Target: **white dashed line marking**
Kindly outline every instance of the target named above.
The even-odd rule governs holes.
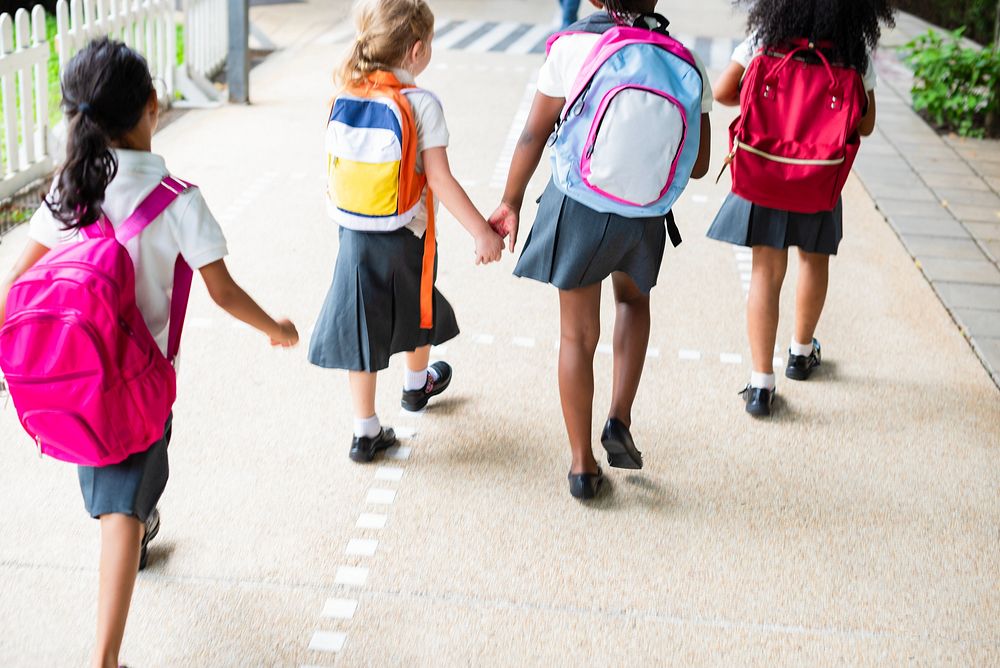
[[[383,514],[378,514],[362,513],[357,520],[356,527],[366,529],[382,529],[386,526],[387,516]]]
[[[363,587],[367,580],[369,569],[365,567],[340,566],[337,570],[334,583],[348,586],[357,587]]]
[[[708,202],[708,197],[703,195],[693,195],[691,199],[695,203],[700,204],[704,204]]]
[[[352,619],[358,606],[358,601],[353,599],[347,599],[331,598],[326,601],[322,612],[322,616],[327,618],[342,619]]]
[[[699,351],[689,350],[680,350],[678,354],[680,360],[696,361],[700,360],[702,356]]]
[[[186,323],[188,326],[196,329],[211,329],[214,325],[214,321],[209,318],[187,318]]]
[[[351,539],[344,552],[348,555],[357,556],[374,556],[376,552],[378,544],[378,540],[368,539]]]
[[[481,345],[492,345],[496,338],[492,335],[487,334],[483,334],[478,336],[474,340],[474,342]]]
[[[336,653],[342,650],[346,641],[346,634],[341,632],[317,631],[313,635],[309,645],[309,650]]]
[[[783,364],[783,360],[780,358],[777,357],[773,358],[773,363],[774,367],[781,367]]]
[[[396,490],[380,489],[372,489],[368,491],[365,503],[379,505],[390,505],[394,503],[396,495]]]
[[[411,452],[411,447],[407,446],[396,446],[386,451],[386,454],[389,459],[400,461],[409,459]]]
[[[513,345],[517,347],[526,348],[531,348],[535,347],[536,343],[535,339],[528,337],[514,337],[512,341]]]
[[[375,475],[375,480],[397,482],[401,480],[404,474],[404,469],[397,467],[388,467],[384,466],[377,469]]]
[[[742,357],[740,354],[726,353],[721,353],[720,356],[720,361],[725,364],[733,364],[735,365],[742,364]]]
[[[400,416],[404,418],[422,418],[426,412],[426,408],[422,409],[418,411],[410,411],[402,407],[400,411]],[[397,438],[399,433],[397,429]]]
[[[660,352],[659,348],[652,347],[647,349],[646,358],[660,358]]]
[[[414,428],[406,426],[401,426],[394,429],[397,439],[401,439],[406,440],[411,439],[416,436],[417,430]]]
[[[613,346],[610,344],[599,344],[597,348],[597,353],[605,355],[613,355]]]

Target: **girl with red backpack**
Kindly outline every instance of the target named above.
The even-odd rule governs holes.
[[[104,39],[91,43],[72,59],[62,75],[62,103],[69,127],[67,156],[44,203],[31,219],[28,244],[9,275],[0,284],[0,326],[5,345],[1,352],[16,406],[19,401],[9,367],[37,367],[37,360],[69,357],[68,363],[87,366],[76,350],[45,350],[44,345],[67,341],[73,333],[67,325],[60,330],[66,336],[33,341],[15,326],[33,314],[22,309],[22,294],[30,294],[29,282],[39,283],[41,274],[18,284],[18,279],[34,268],[57,267],[59,257],[113,233],[132,261],[125,275],[134,276],[135,304],[141,317],[133,326],[122,320],[133,350],[148,341],[152,354],[172,358],[178,344],[184,307],[177,309],[171,295],[184,289],[178,277],[198,269],[213,300],[228,313],[265,334],[273,345],[292,346],[299,340],[293,323],[271,319],[231,278],[223,258],[227,255],[226,238],[198,189],[168,175],[163,158],[150,151],[160,107],[146,61],[126,45]],[[172,419],[168,417],[161,436],[152,443],[134,443],[126,459],[103,466],[79,466],[78,473],[87,512],[101,523],[101,545],[97,632],[91,665],[104,668],[116,667],[137,572],[146,566],[148,544],[159,531],[158,502],[168,479],[168,452]],[[126,424],[134,412],[147,408],[134,403],[107,407],[115,423]],[[65,297],[68,311],[87,297],[70,291]],[[62,442],[60,458],[73,460],[74,443]],[[57,435],[66,424],[40,425],[38,430]],[[106,355],[122,363],[131,353],[114,350]],[[50,412],[68,415],[81,407],[61,406]],[[173,390],[173,382],[164,385],[150,401]],[[92,434],[97,441],[112,442],[115,435]],[[56,281],[41,291],[57,292]],[[107,346],[109,342],[94,338],[94,346]],[[77,376],[92,373],[87,368],[78,370]],[[158,198],[163,207],[149,207]],[[164,360],[171,381],[174,372]]]
[[[733,151],[730,156],[734,177],[734,191],[758,193],[745,198],[733,192],[727,198],[709,230],[708,237],[752,249],[752,273],[747,314],[753,369],[750,381],[742,393],[748,413],[755,416],[770,416],[775,394],[773,359],[779,315],[779,298],[787,267],[789,247],[798,247],[800,266],[797,290],[795,326],[785,376],[794,380],[806,380],[821,363],[821,346],[814,336],[827,294],[830,255],[836,255],[842,236],[842,205],[838,196],[834,206],[808,204],[831,196],[828,180],[824,192],[811,193],[807,178],[800,184],[792,180],[811,170],[842,170],[834,176],[833,196],[837,196],[847,174],[860,137],[873,133],[876,114],[873,50],[878,46],[882,24],[892,25],[893,11],[888,0],[861,2],[845,0],[755,0],[749,8],[749,38],[736,49],[730,65],[713,87],[716,101],[727,106],[741,106],[741,117],[733,124]],[[772,134],[775,127],[804,129],[806,145],[827,132],[822,120],[802,112],[814,102],[822,112],[832,109],[829,120],[834,124],[848,115],[850,127],[832,135],[840,140],[841,155],[825,161],[803,149],[801,156],[780,156],[740,141],[746,120],[769,115],[780,120],[770,124]],[[805,88],[779,83],[785,77],[814,70],[818,87]],[[794,144],[788,137],[756,137],[757,143],[786,147]],[[857,91],[857,101],[838,93],[845,85],[827,82],[842,81],[848,68],[847,89]],[[818,90],[816,101],[794,97],[803,90]],[[785,208],[773,208],[783,196],[790,199]],[[767,173],[780,177],[767,183]],[[852,101],[857,109],[850,117]]]

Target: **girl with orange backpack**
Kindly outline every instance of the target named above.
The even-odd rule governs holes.
[[[393,430],[382,426],[375,409],[376,374],[387,367],[391,354],[406,353],[402,408],[418,412],[451,384],[452,368],[442,360],[428,367],[431,345],[440,345],[460,333],[452,307],[436,289],[435,195],[439,198],[474,238],[476,264],[499,261],[504,245],[451,173],[446,149],[449,135],[440,102],[430,92],[417,88],[414,79],[430,64],[434,17],[425,0],[359,0],[353,5],[358,37],[339,77],[343,87],[332,105],[327,130],[329,216],[339,225],[340,246],[332,283],[312,337],[308,359],[316,366],[348,370],[355,417],[350,459],[367,463],[397,442]]]
[[[733,188],[707,233],[710,238],[752,248],[752,273],[747,316],[753,367],[752,378],[742,393],[748,414],[770,416],[775,394],[773,359],[779,315],[779,298],[787,267],[789,247],[798,246],[800,263],[794,328],[785,375],[792,380],[806,381],[821,362],[821,348],[814,335],[827,295],[830,255],[836,255],[842,236],[842,205],[839,195],[862,137],[873,133],[876,118],[875,75],[871,54],[879,42],[882,24],[892,25],[894,13],[888,0],[857,2],[853,0],[754,0],[748,18],[750,37],[735,50],[731,64],[714,86],[715,99],[721,104],[741,107],[741,115],[731,127],[732,151],[726,163],[732,168]]]

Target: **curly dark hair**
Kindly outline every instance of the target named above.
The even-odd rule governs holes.
[[[748,27],[750,35],[755,35],[759,44],[766,46],[778,46],[796,38],[807,38],[815,42],[830,41],[835,46],[827,51],[839,62],[861,71],[868,67],[868,53],[878,45],[883,25],[894,26],[894,9],[890,0],[736,0],[737,4],[749,5]]]
[[[648,0],[603,0],[604,8],[613,20],[620,25],[631,25],[638,15],[648,11],[652,11],[651,6],[655,6],[655,2],[651,2]]]

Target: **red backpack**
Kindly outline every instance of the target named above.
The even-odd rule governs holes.
[[[784,54],[767,47],[751,62],[744,79],[741,92],[741,114],[730,127],[730,153],[726,161],[731,168],[733,193],[759,206],[801,213],[815,213],[834,210],[860,147],[859,124],[863,116],[867,96],[861,75],[855,69],[832,65],[819,48],[805,40],[795,40],[790,51]],[[801,59],[803,53],[815,55],[819,62]]]

